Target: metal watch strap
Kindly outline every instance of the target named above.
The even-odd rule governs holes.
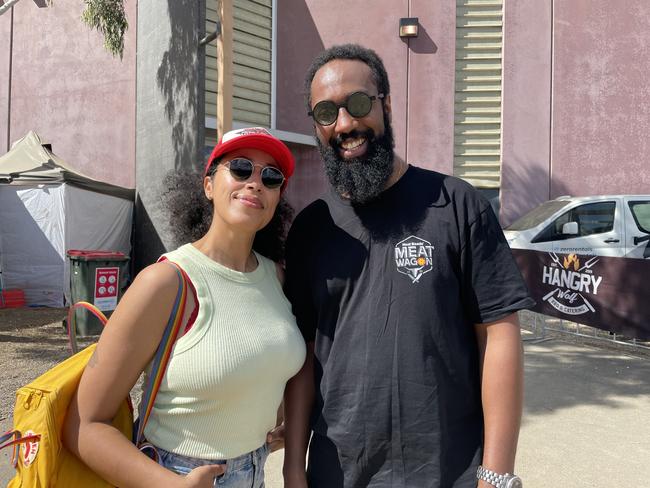
[[[485,468],[483,466],[479,466],[477,470],[477,479],[486,481],[491,484],[496,488],[506,488],[506,483],[513,475],[509,473],[501,474],[495,472]]]

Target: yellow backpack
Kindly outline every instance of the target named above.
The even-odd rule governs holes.
[[[69,405],[78,387],[83,371],[96,348],[94,344],[52,368],[27,385],[17,390],[13,421],[14,429],[0,436],[0,448],[13,447],[12,461],[17,471],[15,477],[8,483],[8,488],[112,488],[112,484],[104,480],[64,447],[61,441],[62,428]],[[170,317],[152,362],[151,372],[141,400],[139,418],[134,425],[132,404],[129,396],[122,402],[112,424],[143,451],[152,450],[152,446],[142,442],[144,427],[153,407],[154,400],[181,327],[187,295],[189,279],[177,264],[167,261],[176,267],[180,284]],[[94,306],[84,301],[69,307],[68,320],[71,349],[77,352],[73,309],[82,307],[92,311],[104,324],[107,318]],[[155,460],[158,453],[152,452]]]
[[[62,445],[60,435],[67,410],[80,381],[82,373],[96,346],[94,344],[57,365],[27,385],[18,389],[14,411],[14,431],[4,435],[8,445],[14,445],[14,464],[17,470],[16,476],[9,482],[8,488],[28,487],[33,488],[77,487],[100,488],[108,488],[113,486],[97,475]],[[128,438],[132,440],[133,419],[132,408],[129,400],[124,400],[112,424]]]

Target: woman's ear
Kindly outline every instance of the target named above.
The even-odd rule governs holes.
[[[213,192],[213,177],[211,176],[205,176],[203,182],[204,190],[205,196],[206,194],[207,199],[211,201],[213,198],[212,194]]]

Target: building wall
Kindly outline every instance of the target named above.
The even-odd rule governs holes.
[[[542,2],[538,0],[504,0],[504,44],[502,122],[502,179],[500,196],[502,224],[507,225],[524,213],[549,198],[550,179],[551,87],[552,52],[552,15],[551,2]]]
[[[553,101],[551,171],[552,179],[550,196],[554,198],[562,194],[582,195],[650,192],[650,76],[650,3],[646,0],[628,0],[617,2],[602,0],[556,0],[554,6],[554,40]]]
[[[84,6],[83,2],[54,2],[53,6],[41,8],[35,1],[21,1],[14,8],[13,40],[11,84],[11,111],[8,128],[0,124],[0,131],[3,135],[0,147],[6,149],[6,132],[12,142],[22,137],[30,130],[35,130],[45,142],[51,143],[54,152],[82,172],[94,178],[131,188],[135,186],[135,42],[136,2],[124,2],[130,26],[125,39],[124,59],[114,58],[104,49],[102,35],[88,28],[80,19]],[[8,70],[6,43],[2,42],[3,49],[0,59],[0,113],[6,113]],[[11,14],[6,12],[0,19],[0,39],[5,42]]]
[[[433,2],[429,0],[412,0],[408,17],[418,17],[420,25],[419,37],[408,40],[408,81],[407,92],[408,106],[407,149],[406,158],[409,163],[453,175],[455,51],[456,2],[452,1]],[[396,26],[385,34],[395,36]],[[397,24],[399,19],[393,19],[393,25]]]
[[[163,197],[163,180],[170,171],[201,167],[203,160],[205,61],[204,51],[198,44],[205,30],[205,2],[193,0],[139,0],[138,5],[137,124],[137,143],[135,233],[135,268],[139,269],[155,261],[160,254],[181,243],[175,242]]]
[[[8,131],[9,127],[8,123],[10,70],[10,53],[11,27],[12,23],[11,16],[11,12],[7,12],[0,17],[0,44],[3,48],[0,51],[0,154],[4,154],[9,149],[8,142]]]
[[[538,2],[534,0],[505,0],[505,20],[503,130],[503,178],[501,192],[501,221],[505,225],[543,201],[563,195],[583,195],[629,193],[648,193],[650,189],[650,144],[647,137],[650,127],[650,4],[642,0],[629,0],[618,6],[603,0],[557,0],[553,2]]]
[[[292,143],[287,143],[296,160],[296,167],[293,175],[290,180],[285,196],[296,212],[300,210],[320,196],[324,194],[328,187],[328,182],[324,172],[323,164],[317,150],[310,146]]]

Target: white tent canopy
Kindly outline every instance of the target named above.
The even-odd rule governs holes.
[[[134,191],[95,180],[80,173],[42,146],[40,139],[33,131],[14,144],[9,152],[0,158],[0,256],[1,288],[23,288],[28,305],[60,307],[64,305],[64,295],[69,303],[69,270],[66,253],[70,249],[93,249],[119,251],[129,256],[131,235]]]
[[[85,189],[119,197],[134,201],[134,190],[125,188],[96,180],[85,175],[70,166],[42,145],[40,137],[31,130],[27,135],[13,144],[11,150],[0,158],[0,183],[26,184],[60,182],[66,182]]]

